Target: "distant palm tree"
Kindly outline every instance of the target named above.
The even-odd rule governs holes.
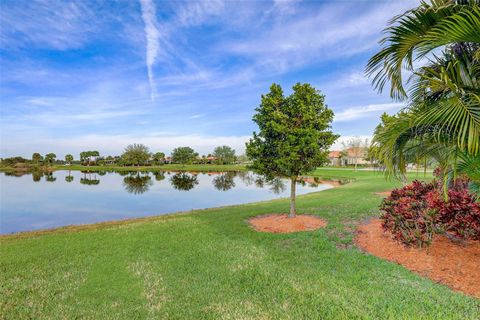
[[[68,153],[65,157],[65,161],[70,165],[73,160],[74,160],[73,155],[69,154]]]

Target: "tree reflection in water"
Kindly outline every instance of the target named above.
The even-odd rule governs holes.
[[[269,189],[275,194],[279,194],[285,191],[286,189],[286,185],[284,181],[281,180],[283,179],[277,178],[272,179],[274,180],[268,181],[268,183]]]
[[[280,194],[286,190],[286,186],[285,182],[280,178],[266,179],[265,177],[259,176],[247,171],[242,172],[237,172],[237,176],[241,179],[244,184],[248,186],[254,185],[259,188],[269,187],[269,190],[276,194]]]
[[[101,182],[100,181],[96,176],[96,172],[85,171],[81,171],[84,175],[84,177],[80,179],[80,183],[86,185],[97,185]]]
[[[151,185],[153,185],[153,181],[148,173],[142,173],[138,172],[135,174],[131,174],[123,179],[123,184],[126,191],[133,194],[142,194],[148,191],[149,190]]]
[[[69,169],[68,176],[65,177],[65,181],[70,183],[71,182],[75,179],[74,178],[71,174],[71,172]]]
[[[52,172],[47,172],[45,175],[45,180],[48,182],[55,182],[57,178],[55,177],[54,177]]]
[[[212,181],[215,188],[220,191],[227,191],[235,187],[235,184],[234,179],[237,173],[233,172],[226,172],[215,177]]]
[[[177,173],[170,178],[170,181],[173,187],[178,190],[184,191],[188,191],[192,189],[199,183],[196,175],[187,173],[185,172],[180,172],[182,173]]]
[[[43,176],[45,174],[41,171],[32,171],[32,178],[33,182],[39,182]]]
[[[160,171],[156,171],[154,172],[153,173],[153,174],[155,178],[156,181],[161,181],[165,179],[165,172]]]

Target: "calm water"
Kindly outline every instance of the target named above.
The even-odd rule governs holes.
[[[246,203],[289,196],[289,187],[284,180],[279,179],[273,183],[266,184],[257,176],[249,172],[213,173],[135,172],[124,173],[102,172],[83,173],[78,171],[57,171],[50,174],[25,174],[17,177],[0,172],[0,234],[49,228],[75,224],[81,224],[170,213],[180,211]],[[323,190],[332,187],[325,184],[315,185],[298,183],[297,194]]]

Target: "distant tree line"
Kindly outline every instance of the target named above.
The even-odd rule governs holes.
[[[147,145],[134,143],[126,147],[120,156],[101,156],[99,151],[93,150],[80,152],[78,160],[71,154],[65,155],[64,159],[57,159],[56,154],[50,153],[43,155],[37,152],[33,153],[31,159],[27,159],[22,157],[13,157],[1,159],[1,166],[13,167],[17,166],[21,167],[26,165],[37,166],[67,165],[102,166],[114,165],[123,166],[145,166],[169,164],[180,164],[184,165],[193,164],[218,164],[227,165],[239,163],[244,163],[248,161],[245,155],[237,156],[234,149],[225,145],[216,147],[210,154],[200,156],[193,148],[186,146],[178,147],[173,150],[170,156],[166,156],[165,152],[151,152]]]

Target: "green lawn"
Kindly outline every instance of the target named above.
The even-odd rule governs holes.
[[[298,197],[299,212],[319,215],[328,221],[328,228],[319,231],[280,235],[254,232],[245,222],[251,216],[275,212],[287,212],[287,199],[198,211],[188,214],[149,218],[117,225],[101,224],[74,231],[62,229],[52,232],[0,237],[0,319],[62,319],[66,318],[111,319],[393,319],[480,319],[480,301],[456,292],[417,275],[400,266],[363,253],[351,245],[353,224],[378,214],[380,198],[372,192],[390,190],[395,184],[372,172],[328,169],[319,169],[314,174],[327,178],[354,178],[353,182],[338,188]]]

